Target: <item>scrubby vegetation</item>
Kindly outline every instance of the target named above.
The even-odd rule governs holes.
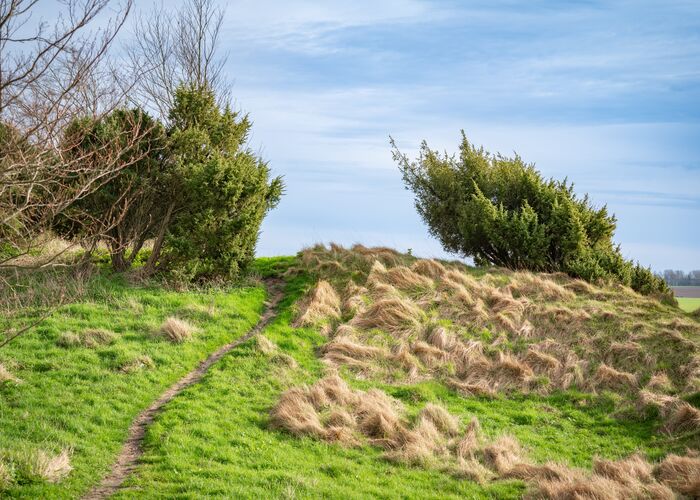
[[[459,155],[440,154],[423,143],[417,161],[411,161],[394,146],[394,158],[399,164],[406,186],[416,195],[416,207],[433,235],[439,239],[446,250],[473,258],[477,265],[491,264],[515,270],[563,272],[593,283],[611,279],[644,294],[662,294],[672,301],[672,295],[664,280],[640,265],[624,259],[620,250],[612,241],[616,225],[616,218],[608,214],[606,207],[594,208],[587,195],[580,199],[574,192],[573,185],[565,181],[545,180],[532,164],[527,164],[518,156],[511,158],[490,153],[471,144],[463,132]]]

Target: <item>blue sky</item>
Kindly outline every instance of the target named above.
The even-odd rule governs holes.
[[[388,144],[390,134],[404,151],[413,154],[423,138],[433,147],[455,152],[462,128],[472,141],[494,152],[518,153],[548,176],[569,177],[579,193],[588,192],[596,204],[606,204],[620,218],[616,237],[626,255],[658,270],[700,268],[700,1],[484,1],[364,0],[342,1],[280,0],[241,0],[228,2],[222,48],[231,52],[226,70],[232,83],[237,107],[250,113],[255,125],[250,145],[267,159],[275,173],[284,175],[288,191],[279,207],[265,221],[257,253],[264,255],[291,254],[316,241],[389,245],[425,256],[445,256],[416,215],[411,194],[404,189]]]

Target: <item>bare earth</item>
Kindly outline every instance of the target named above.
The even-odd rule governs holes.
[[[228,353],[260,332],[275,317],[275,309],[282,297],[282,280],[269,279],[265,281],[269,296],[264,313],[256,325],[243,336],[215,351],[194,370],[190,372],[170,387],[148,408],[139,414],[133,422],[129,430],[128,436],[109,474],[92,490],[83,498],[87,500],[104,499],[114,494],[129,475],[134,471],[143,452],[142,443],[147,429],[163,406],[188,387],[200,381],[210,367]]]

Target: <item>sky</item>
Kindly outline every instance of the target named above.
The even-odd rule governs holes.
[[[397,167],[392,160],[388,137],[393,137],[402,151],[414,157],[422,139],[435,149],[456,152],[462,128],[470,140],[492,152],[517,153],[547,176],[572,180],[578,193],[589,193],[596,206],[606,204],[619,220],[615,239],[626,256],[654,269],[700,269],[700,2],[694,0],[580,1],[274,0],[238,0],[227,2],[221,48],[230,54],[225,69],[237,108],[249,113],[254,123],[250,146],[267,159],[274,173],[284,177],[287,191],[281,203],[263,222],[258,255],[294,254],[304,246],[320,242],[390,246],[422,256],[447,256],[416,214],[411,193],[405,190]],[[137,9],[144,9],[152,2],[136,0]]]

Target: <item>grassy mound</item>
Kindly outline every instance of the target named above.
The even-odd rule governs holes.
[[[203,379],[170,402],[147,431],[144,457],[117,498],[223,497],[230,498],[310,497],[517,498],[527,495],[539,498],[650,498],[693,497],[698,484],[700,433],[697,428],[698,320],[625,289],[591,285],[559,276],[473,269],[458,263],[421,260],[386,249],[332,247],[307,249],[296,258],[259,259],[257,274],[283,276],[288,283],[280,315],[259,335],[224,357]],[[21,497],[74,497],[96,483],[109,466],[134,415],[212,349],[246,329],[262,307],[262,289],[204,293],[173,293],[109,282],[106,293],[94,294],[90,301],[66,306],[41,329],[0,353],[0,421],[4,430],[0,447],[0,484],[6,495]],[[171,339],[161,329],[172,317],[197,330]],[[79,341],[58,345],[63,333],[72,331]]]

